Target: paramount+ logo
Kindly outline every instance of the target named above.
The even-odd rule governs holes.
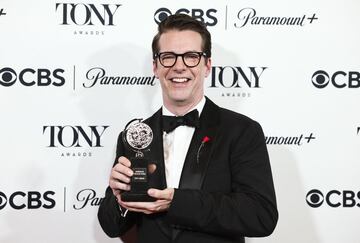
[[[360,72],[354,71],[337,71],[333,73],[329,73],[323,70],[318,70],[313,74],[311,79],[313,84],[316,88],[321,89],[331,86],[341,89],[344,88],[360,88]]]
[[[55,192],[53,191],[47,191],[43,192],[35,191],[26,191],[28,192],[21,191],[17,191],[12,193],[8,195],[0,191],[0,210],[4,209],[6,206],[12,208],[16,210],[27,209],[38,209],[42,208],[47,209],[51,209],[55,207],[56,203],[54,198]]]
[[[17,70],[8,67],[0,68],[0,85],[6,87],[13,86],[17,81],[20,85],[29,87],[32,86],[52,86],[59,87],[65,85],[65,79],[63,76],[65,70],[59,68],[50,70],[45,68],[36,68],[38,69],[30,68],[26,68],[21,70]]]
[[[103,200],[104,199],[103,197],[99,197],[94,189],[87,188],[82,190],[77,193],[76,198],[77,203],[73,204],[73,209],[78,210],[84,209],[84,208],[88,206],[92,207],[96,206],[100,206],[100,204]]]
[[[313,208],[318,208],[325,205],[331,207],[336,208],[343,207],[345,208],[360,207],[360,191],[356,192],[351,190],[331,190],[325,193],[317,189],[312,189],[307,193],[306,197],[306,201],[309,206]]]

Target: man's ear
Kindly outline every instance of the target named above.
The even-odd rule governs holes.
[[[156,60],[153,60],[153,71],[155,78],[159,79],[157,78],[159,78],[157,71],[157,64]]]
[[[206,63],[205,62],[206,68],[205,77],[208,77],[211,71],[212,64],[211,63],[211,58],[207,58]]]

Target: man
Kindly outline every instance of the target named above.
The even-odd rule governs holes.
[[[129,181],[134,172],[130,169],[131,163],[124,155],[124,145],[120,135],[118,141],[116,160],[112,169],[106,195],[99,208],[98,217],[103,230],[111,237],[120,236],[136,224],[138,242],[154,242],[158,243],[173,242],[199,243],[220,242],[244,242],[244,237],[258,237],[270,235],[276,226],[278,215],[270,165],[263,133],[258,123],[242,115],[219,107],[204,96],[204,79],[209,75],[211,68],[211,39],[210,34],[202,23],[186,15],[180,14],[170,16],[159,24],[158,33],[153,40],[153,70],[156,77],[160,80],[163,99],[163,107],[145,122],[153,129],[154,137],[151,153],[158,164],[159,179],[158,188],[150,188],[147,193],[157,201],[151,202],[125,202],[121,200],[121,192],[130,190]],[[199,120],[190,126],[181,125],[175,128],[167,128],[163,115],[182,116],[190,112],[195,115],[200,114]]]

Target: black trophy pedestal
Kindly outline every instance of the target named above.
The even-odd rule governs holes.
[[[125,191],[121,193],[121,200],[123,201],[146,202],[155,201],[156,199],[151,197],[147,194],[147,190],[150,188],[149,185],[149,179],[148,162],[146,159],[142,158],[132,158],[130,159],[131,163],[131,169],[132,169],[134,173],[131,179],[130,185],[131,189],[130,191]]]

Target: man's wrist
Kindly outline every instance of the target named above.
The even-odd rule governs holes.
[[[122,207],[118,202],[118,199],[115,195],[115,199],[116,203],[118,206],[120,212],[120,216],[122,217],[126,217],[127,213],[128,213],[128,209]]]

